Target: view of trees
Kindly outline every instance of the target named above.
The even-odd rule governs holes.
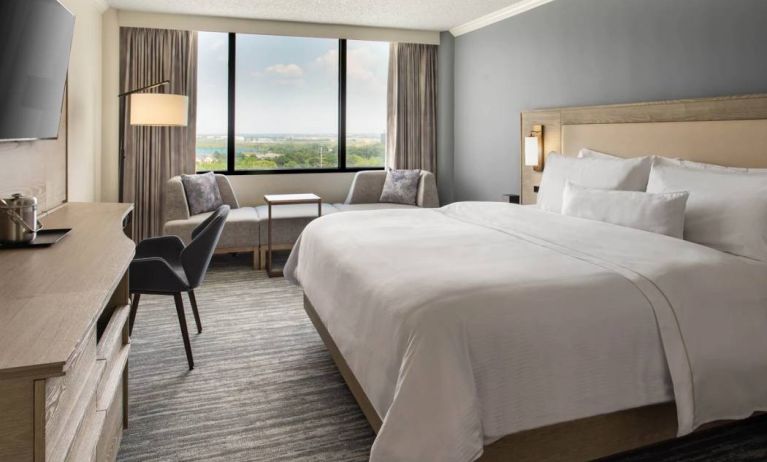
[[[338,164],[337,142],[335,138],[327,138],[307,136],[285,137],[255,137],[235,142],[235,170],[246,170],[297,169],[312,168],[336,168]],[[384,165],[385,146],[381,139],[370,136],[352,137],[347,138],[347,167],[380,167]],[[213,137],[199,136],[196,143],[197,171],[217,171],[226,170],[227,156],[226,138],[219,136]]]

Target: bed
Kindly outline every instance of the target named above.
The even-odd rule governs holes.
[[[458,203],[434,210],[398,210],[331,215],[308,225],[286,265],[286,276],[303,287],[307,311],[377,435],[371,454],[372,461],[581,460],[596,458],[687,433],[714,421],[744,418],[767,407],[767,283],[767,264],[667,236],[500,203]],[[534,124],[544,124],[546,149],[574,152],[586,146],[634,156],[649,152],[747,167],[767,167],[766,143],[749,144],[767,131],[767,96],[745,97],[529,112],[522,115],[523,134]],[[758,148],[738,150],[745,158],[725,153],[705,137],[728,138],[739,134],[735,142]],[[531,203],[536,174],[523,168],[523,202]],[[674,139],[673,153],[659,152],[664,140]]]

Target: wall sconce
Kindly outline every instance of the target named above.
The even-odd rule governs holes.
[[[524,157],[526,166],[532,166],[534,171],[541,172],[544,167],[544,162],[543,129],[543,125],[533,125],[532,129],[529,136],[525,137],[524,144]]]

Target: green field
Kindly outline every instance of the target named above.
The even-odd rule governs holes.
[[[235,170],[305,169],[310,168],[336,168],[338,164],[337,143],[336,138],[310,137],[284,137],[250,138],[245,141],[237,141],[235,145]],[[347,167],[383,167],[385,147],[380,138],[359,136],[347,138]],[[202,136],[197,138],[196,149],[196,159],[197,171],[219,171],[226,170],[226,140]]]

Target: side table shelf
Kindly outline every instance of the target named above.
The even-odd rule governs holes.
[[[273,215],[272,210],[273,206],[282,205],[309,204],[317,204],[318,217],[322,216],[322,199],[318,195],[310,193],[302,194],[268,194],[264,196],[264,200],[268,207],[267,236],[266,270],[269,277],[279,277],[283,275],[282,270],[274,270],[272,264],[272,227]]]

